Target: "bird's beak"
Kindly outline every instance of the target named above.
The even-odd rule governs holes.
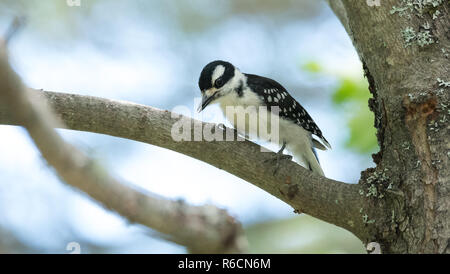
[[[206,108],[217,96],[218,92],[217,91],[213,93],[210,95],[207,94],[210,92],[206,91],[203,95],[202,97],[202,101],[197,110],[199,112],[200,112]]]

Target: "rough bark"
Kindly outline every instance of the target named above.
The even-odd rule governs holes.
[[[407,1],[381,0],[380,6],[370,6],[364,1],[337,0],[331,7],[343,21],[363,64],[373,97],[368,104],[375,114],[375,123],[380,150],[373,158],[377,166],[362,173],[360,183],[369,195],[366,204],[369,218],[374,220],[371,240],[379,242],[384,253],[450,253],[450,210],[449,129],[449,80],[450,27],[449,1]],[[387,211],[380,215],[372,214],[370,209],[381,205]]]

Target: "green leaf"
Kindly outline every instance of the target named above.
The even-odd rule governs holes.
[[[314,61],[310,61],[310,62],[305,63],[302,67],[305,71],[313,73],[319,73],[323,71],[323,69],[320,64]]]
[[[332,95],[332,102],[340,108],[344,108],[348,112],[347,125],[350,132],[349,137],[345,142],[346,147],[353,150],[358,153],[363,154],[367,154],[372,153],[376,150],[378,146],[376,138],[376,130],[373,125],[374,123],[374,114],[368,109],[368,101],[371,96],[368,88],[369,86],[367,80],[363,76],[362,72],[360,77],[342,76],[335,74],[331,75],[338,79],[338,86]],[[302,69],[308,72],[315,73],[324,73],[327,71],[317,62],[313,61],[309,61],[302,66]]]
[[[374,114],[368,109],[368,100],[371,96],[371,95],[368,89],[368,84],[367,80],[363,78],[357,79],[345,77],[341,77],[339,86],[333,94],[332,99],[335,104],[340,106],[344,104],[350,115],[347,124],[350,131],[350,135],[345,144],[349,148],[361,154],[366,154],[374,152],[378,146],[376,138],[376,130],[373,125],[374,123]]]
[[[378,146],[376,138],[376,130],[373,125],[374,121],[374,114],[366,107],[360,107],[354,114],[348,123],[350,131],[350,136],[346,143],[347,147],[356,151],[362,154],[366,154],[374,152]]]
[[[354,80],[354,79],[342,77],[340,80],[340,84],[338,88],[334,93],[332,98],[334,103],[339,104],[347,102],[358,101],[363,101],[368,102],[366,101],[370,98],[370,94],[368,88],[368,82],[363,79]]]

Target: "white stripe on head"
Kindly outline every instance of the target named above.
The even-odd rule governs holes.
[[[211,79],[213,87],[215,82],[215,81],[224,74],[225,70],[225,67],[223,65],[219,65],[214,69]]]
[[[242,83],[244,91],[247,85],[247,81],[246,76],[241,73],[239,69],[235,67],[234,70],[234,75],[222,88],[222,90],[227,91],[231,91],[236,88],[240,86],[242,81]]]

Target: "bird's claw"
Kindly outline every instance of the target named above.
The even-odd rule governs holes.
[[[280,162],[283,160],[287,160],[291,161],[293,157],[291,155],[287,155],[283,154],[283,151],[286,145],[286,143],[283,143],[283,145],[281,149],[277,152],[274,158],[268,159],[264,161],[265,163],[270,162],[275,162],[275,168],[273,173],[274,177],[277,173],[280,167]]]

